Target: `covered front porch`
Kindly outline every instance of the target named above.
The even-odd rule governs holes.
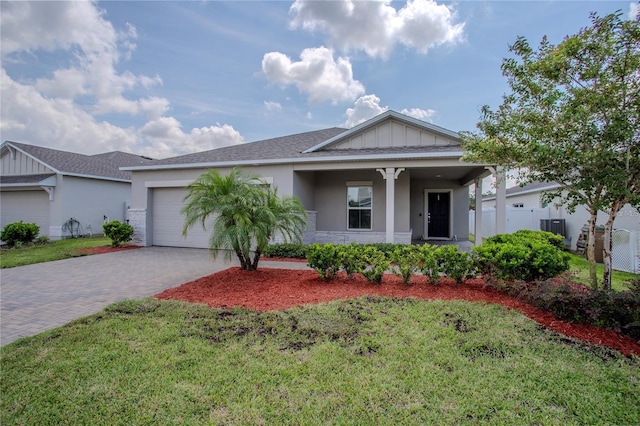
[[[492,174],[499,176],[500,171],[488,166],[462,163],[457,160],[443,158],[439,160],[390,162],[368,165],[340,165],[295,171],[293,186],[295,195],[300,198],[309,215],[309,228],[305,238],[306,244],[311,242],[347,244],[352,242],[367,243],[383,242],[408,244],[425,241],[432,243],[457,242],[463,247],[468,247],[469,234],[475,234],[478,241],[482,241],[481,216],[471,230],[468,218],[470,190],[472,184],[477,198],[482,198],[482,179]],[[504,179],[498,178],[498,196],[504,204]],[[504,221],[504,216],[495,219]],[[497,223],[497,228],[506,227]]]

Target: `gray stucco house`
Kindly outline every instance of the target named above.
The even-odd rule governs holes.
[[[45,235],[54,240],[77,234],[102,233],[102,225],[106,219],[124,221],[130,201],[131,191],[131,172],[119,170],[123,166],[131,166],[149,163],[152,159],[117,151],[90,156],[21,143],[6,141],[0,147],[0,227],[22,220],[27,223],[36,223],[40,228],[40,235]]]
[[[278,188],[279,194],[294,195],[300,199],[309,216],[304,242],[390,242],[407,243],[419,239],[467,239],[469,235],[469,185],[478,183],[494,169],[489,165],[460,162],[463,153],[457,133],[392,111],[388,111],[351,129],[332,128],[237,145],[157,161],[147,164],[121,168],[132,173],[132,193],[129,219],[135,230],[134,242],[143,245],[190,247],[207,247],[209,232],[199,227],[192,228],[185,239],[182,233],[184,219],[180,212],[187,191],[185,187],[203,173],[212,168],[224,173],[236,165],[257,175]],[[479,183],[476,193],[481,194],[482,187]]]

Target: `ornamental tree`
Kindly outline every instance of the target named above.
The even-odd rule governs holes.
[[[503,97],[503,103],[495,111],[484,105],[478,125],[479,132],[463,132],[462,138],[467,160],[488,162],[519,170],[521,183],[540,181],[557,182],[561,187],[544,195],[546,201],[554,200],[572,212],[580,204],[589,212],[589,243],[587,249],[592,287],[597,287],[595,264],[595,229],[598,210],[607,213],[609,218],[605,226],[603,288],[611,289],[611,232],[616,215],[626,203],[640,207],[640,17],[624,21],[619,12],[602,17],[591,13],[591,25],[554,46],[544,37],[535,51],[524,37],[518,37],[509,50],[516,56],[502,60],[502,74],[507,77],[511,92]]]
[[[215,259],[222,252],[226,260],[231,260],[234,253],[238,258],[243,270],[253,271],[257,269],[261,254],[272,238],[277,232],[286,240],[299,240],[305,225],[306,213],[298,199],[291,196],[278,197],[276,188],[271,187],[259,177],[246,174],[236,167],[228,175],[223,176],[215,169],[201,175],[198,179],[188,186],[188,192],[184,199],[185,204],[181,211],[185,218],[183,234],[187,235],[188,229],[197,223],[201,223],[205,230],[209,219],[212,219],[211,237],[209,243]]]

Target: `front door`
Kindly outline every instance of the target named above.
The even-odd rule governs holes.
[[[427,238],[450,238],[450,192],[428,192],[427,199]]]

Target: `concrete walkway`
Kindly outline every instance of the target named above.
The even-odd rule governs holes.
[[[220,258],[214,261],[206,249],[147,247],[139,249],[76,258],[0,270],[0,345],[4,345],[22,337],[34,335],[43,331],[63,325],[72,320],[98,312],[111,303],[126,299],[137,299],[151,296],[162,291],[230,267],[238,265],[237,260],[227,264]],[[305,263],[261,261],[260,267],[306,268]]]

